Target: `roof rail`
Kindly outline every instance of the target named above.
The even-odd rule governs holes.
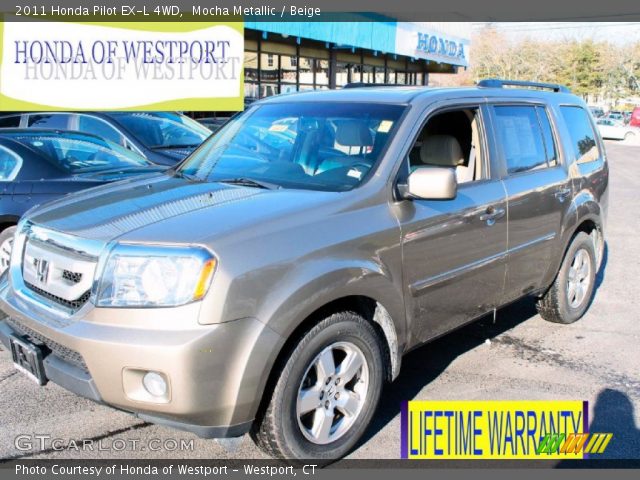
[[[351,88],[356,88],[379,87],[403,87],[410,86],[412,85],[396,84],[369,83],[363,82],[351,82],[343,86],[344,89]]]
[[[478,87],[491,88],[502,88],[506,86],[535,88],[551,90],[557,92],[569,93],[570,91],[566,86],[558,84],[538,82],[500,79],[485,79],[479,81],[477,84]]]

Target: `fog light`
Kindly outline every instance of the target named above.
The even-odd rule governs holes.
[[[147,372],[144,376],[142,381],[143,385],[147,392],[153,396],[158,397],[164,397],[167,393],[167,383],[164,377],[160,374],[156,372]]]

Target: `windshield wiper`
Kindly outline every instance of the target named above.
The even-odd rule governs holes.
[[[191,148],[195,148],[201,144],[176,144],[162,145],[158,145],[150,146],[149,148],[153,150],[156,149],[172,149]]]
[[[200,183],[206,181],[202,178],[198,176],[191,174],[185,173],[181,170],[174,170],[173,172],[169,171],[169,173],[173,175],[174,178],[181,178],[186,179],[193,182]]]
[[[231,178],[227,179],[215,180],[216,182],[251,187],[255,188],[270,189],[277,189],[281,186],[268,182],[260,181],[245,177],[239,177],[237,178]]]

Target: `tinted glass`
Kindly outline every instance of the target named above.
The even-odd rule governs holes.
[[[248,178],[272,184],[279,187],[339,191],[351,189],[359,184],[376,163],[389,140],[404,108],[396,105],[353,103],[301,103],[297,104],[276,104],[259,106],[231,120],[180,167],[179,172],[206,181],[219,181],[227,179]]]
[[[12,133],[5,135],[40,153],[46,159],[60,168],[71,173],[97,172],[115,169],[144,167],[151,165],[146,159],[113,143],[85,135],[68,133],[64,135],[32,133]]]
[[[90,133],[115,143],[122,144],[122,136],[116,129],[101,119],[85,115],[80,115],[79,118],[78,130],[84,132]]]
[[[549,119],[548,113],[544,107],[537,107],[538,116],[544,139],[546,155],[546,159],[549,166],[555,166],[557,163],[557,151],[551,125]]]
[[[575,159],[579,163],[594,161],[600,157],[595,135],[587,112],[582,107],[562,106],[561,112],[569,131],[575,155]]]
[[[28,118],[28,126],[35,128],[67,129],[69,128],[69,123],[70,115],[66,114],[31,114]]]
[[[547,163],[543,137],[536,112],[536,108],[532,106],[495,106],[498,139],[504,153],[508,174],[517,173],[545,167]]]
[[[21,115],[12,115],[14,116],[9,116],[0,118],[0,128],[10,128],[19,127],[21,117],[19,116]]]
[[[190,148],[198,146],[204,141],[211,132],[197,122],[185,116],[170,112],[119,112],[110,114],[114,118],[137,138],[142,144],[151,149],[174,148]]]
[[[16,154],[8,149],[0,145],[0,181],[9,181],[14,179],[19,171],[22,161],[20,157]]]

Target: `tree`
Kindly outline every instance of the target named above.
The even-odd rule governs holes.
[[[472,39],[471,62],[469,76],[475,81],[485,78],[500,78],[518,80],[529,80],[564,84],[568,86],[573,92],[586,98],[590,96],[607,99],[611,103],[615,103],[620,99],[640,92],[640,42],[626,46],[616,45],[606,42],[595,42],[591,40],[538,40],[527,38],[515,41],[510,39],[494,28],[487,27],[475,33]]]

